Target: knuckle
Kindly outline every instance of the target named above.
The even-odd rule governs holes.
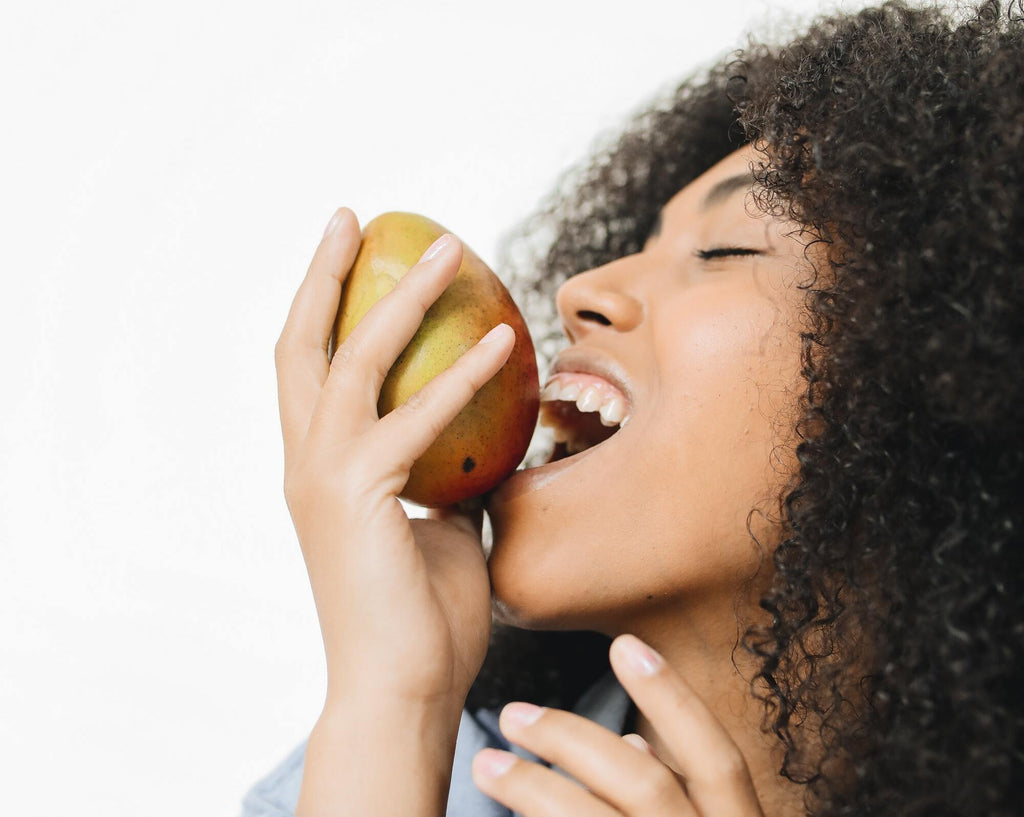
[[[463,357],[458,360],[445,372],[439,375],[438,385],[442,385],[449,397],[451,403],[462,406],[470,401],[486,380],[474,369],[471,361]]]
[[[286,471],[283,482],[283,490],[287,506],[293,512],[304,505],[310,493],[310,481],[303,469],[292,468]]]
[[[634,799],[643,809],[655,812],[662,810],[675,802],[679,785],[671,771],[665,766],[657,761],[649,765],[649,770],[637,776],[635,782]]]
[[[414,275],[406,275],[398,282],[393,291],[400,296],[409,300],[417,310],[425,313],[433,303],[434,299],[424,286],[420,276]]]
[[[425,425],[429,432],[435,437],[439,436],[447,424],[432,411],[433,405],[428,387],[424,387],[411,395],[407,400],[396,409],[400,416],[418,425]]]
[[[571,813],[568,809],[563,798],[559,797],[557,792],[548,787],[542,785],[540,780],[534,785],[528,788],[532,790],[528,797],[526,813],[535,814],[541,817],[570,817]],[[523,776],[528,779],[533,777],[531,768],[523,771]]]
[[[421,290],[417,290],[414,294],[415,305],[418,312],[424,315],[426,314],[436,300],[433,294],[424,292]]]
[[[716,781],[734,782],[744,779],[747,773],[747,768],[745,760],[738,748],[731,747],[716,754],[709,762],[708,775],[711,780]]]
[[[378,383],[383,383],[390,371],[389,366],[382,360],[378,360],[374,362],[373,371],[373,382]]]
[[[466,381],[461,390],[460,398],[465,402],[469,402],[488,382],[489,379],[476,373]]]
[[[427,407],[428,402],[423,389],[419,389],[407,398],[407,400],[399,407],[403,414],[414,415],[423,413]]]
[[[357,380],[365,382],[383,383],[390,370],[390,364],[380,357],[379,351],[375,350],[364,327],[357,326],[355,331],[338,345],[330,361],[330,369],[334,379]]]
[[[291,340],[287,335],[283,334],[278,339],[274,348],[274,357],[276,364],[280,367],[285,358],[289,356],[291,352],[292,344]]]
[[[332,371],[346,372],[354,366],[359,354],[359,344],[357,338],[351,336],[338,346],[331,360],[330,367]]]

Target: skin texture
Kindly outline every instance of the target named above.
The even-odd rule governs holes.
[[[611,664],[640,707],[639,736],[595,735],[581,719],[554,712],[522,732],[503,715],[507,735],[577,775],[592,791],[581,801],[580,789],[540,766],[516,763],[497,776],[493,751],[474,760],[474,778],[483,790],[532,817],[567,809],[580,814],[759,814],[764,803],[776,814],[793,810],[750,714],[743,711],[746,689],[730,662],[722,621],[735,622],[732,600],[757,561],[744,544],[740,504],[749,505],[769,480],[775,411],[755,411],[791,386],[797,361],[788,322],[802,255],[787,226],[749,215],[741,191],[750,189],[750,153],[741,150],[686,187],[664,210],[662,227],[640,254],[576,278],[559,293],[558,304],[574,347],[614,355],[628,376],[634,416],[627,428],[579,459],[572,480],[552,480],[553,499],[526,492],[507,506],[492,497],[496,539],[489,571],[481,550],[479,521],[439,508],[427,519],[408,519],[396,499],[415,461],[511,354],[515,334],[507,327],[472,349],[405,403],[381,418],[376,407],[385,374],[419,327],[426,311],[456,276],[463,254],[458,241],[449,239],[372,307],[329,359],[327,352],[342,288],[359,246],[358,223],[342,208],[331,222],[297,294],[275,353],[285,448],[285,492],[309,575],[328,663],[328,698],[308,742],[297,814],[442,814],[451,774],[460,711],[486,652],[492,598],[523,621],[637,633],[663,651],[630,661],[645,646],[631,635],[612,643]],[[660,481],[684,481],[694,467],[710,469],[731,487],[711,493],[695,478],[682,506],[657,495]],[[729,465],[699,459],[699,439],[710,434],[733,439]],[[711,261],[695,258],[694,251],[739,246],[756,253]],[[616,490],[651,509],[640,526]],[[552,502],[560,502],[560,527],[544,528]],[[601,769],[632,767],[638,772],[606,781]],[[737,178],[727,196],[709,197],[719,182]],[[600,513],[606,527],[597,530],[586,515]],[[538,562],[540,544],[557,559]],[[396,772],[402,781],[400,798],[391,785]]]
[[[636,625],[667,659],[645,689],[621,672],[614,640],[610,663],[643,715],[638,725],[664,763],[615,780],[599,772],[632,766],[622,744],[551,708],[529,727],[502,716],[505,734],[578,775],[591,799],[538,767],[517,762],[491,786],[481,776],[488,752],[473,767],[480,787],[530,817],[554,814],[755,814],[744,787],[748,777],[766,814],[803,814],[772,776],[807,784],[808,812],[825,817],[871,814],[1018,815],[1020,770],[1021,530],[1020,378],[1007,377],[1020,360],[1020,106],[1024,21],[1019,4],[984,3],[966,15],[899,4],[822,20],[785,46],[755,46],[676,89],[670,106],[642,111],[616,144],[593,158],[580,179],[529,219],[520,242],[554,234],[517,291],[547,301],[559,283],[588,267],[642,304],[644,322],[624,332],[607,298],[565,315],[592,329],[573,338],[580,349],[613,343],[638,399],[634,435],[628,429],[530,497],[495,496],[492,506],[503,523],[492,570],[505,620],[615,630]],[[606,667],[608,638],[592,633],[498,629],[486,645],[490,589],[475,526],[404,518],[393,499],[408,460],[501,362],[486,355],[453,373],[379,435],[373,406],[351,404],[351,370],[390,366],[394,331],[365,331],[361,342],[328,362],[320,318],[333,314],[355,232],[351,223],[322,244],[290,316],[278,354],[286,448],[286,493],[307,562],[328,655],[329,699],[307,750],[301,814],[440,814],[460,696],[476,673],[466,705],[491,707],[516,699],[566,706]],[[718,400],[723,425],[736,420],[737,395],[715,390],[702,367],[680,364],[714,359],[713,331],[688,347],[665,343],[667,287],[655,287],[643,244],[659,208],[694,178],[748,139],[763,146],[772,163],[760,171],[765,206],[791,215],[835,250],[809,294],[798,326],[805,343],[798,471],[778,498],[783,538],[756,517],[750,528],[772,558],[773,580],[760,599],[772,619],[754,621],[741,646],[756,657],[753,691],[765,706],[751,713],[735,680],[750,670],[727,661],[733,637],[754,615],[725,603],[729,578],[710,569],[710,560],[734,569],[737,591],[748,567],[732,515],[715,524],[708,506],[741,513],[725,492],[696,496],[724,474],[732,491],[742,494],[756,458],[729,436],[715,457],[680,463],[669,498],[642,471],[669,461],[655,444],[699,455],[686,439],[716,432],[720,417],[700,413],[701,401]],[[764,432],[788,406],[784,377],[756,385]],[[707,805],[688,763],[696,747],[724,801]],[[351,418],[344,435],[328,441],[313,412]],[[764,494],[791,463],[783,440],[763,481]],[[418,320],[404,295],[386,308],[411,334]],[[786,753],[781,765],[754,736],[759,717]],[[728,736],[723,742],[694,720],[698,699]],[[675,268],[694,303],[701,294],[688,262]],[[679,298],[678,311],[694,334],[703,316]],[[623,520],[633,549],[616,546]],[[743,330],[756,322],[733,321],[738,351]],[[442,700],[414,696],[426,683]],[[690,379],[669,380],[670,363]],[[637,275],[610,275],[627,263]]]
[[[798,376],[799,346],[793,322],[800,293],[791,285],[805,265],[802,242],[786,235],[794,226],[752,215],[745,203],[749,185],[703,211],[700,202],[716,182],[747,171],[754,154],[746,148],[731,155],[673,198],[664,208],[660,234],[651,237],[642,252],[571,278],[558,292],[558,308],[573,349],[618,362],[631,381],[635,402],[628,425],[541,489],[488,505],[496,535],[489,565],[495,596],[506,621],[529,626],[594,627],[611,635],[627,626],[647,628],[652,618],[676,621],[705,609],[714,615],[734,595],[739,581],[756,570],[761,558],[746,529],[747,511],[770,494],[782,475],[771,456],[781,426],[779,410],[791,402]],[[763,254],[702,260],[694,252],[718,247],[747,247]],[[643,514],[623,513],[624,508],[642,508]],[[593,313],[611,322],[604,326]]]
[[[285,466],[284,493],[306,564],[324,643],[328,680],[324,709],[309,738],[297,814],[440,814],[444,807],[461,707],[483,660],[490,630],[489,588],[478,528],[457,517],[409,520],[397,498],[411,467],[456,415],[507,360],[516,336],[503,324],[396,410],[379,418],[376,401],[386,373],[420,326],[426,310],[455,278],[463,253],[453,236],[374,305],[330,359],[327,350],[343,283],[359,249],[360,231],[353,212],[342,207],[331,221],[296,295],[275,350]],[[394,767],[402,770],[403,786],[392,785]]]
[[[743,750],[761,794],[786,799],[768,743],[756,728],[759,712],[731,658],[737,635],[736,598],[763,558],[747,530],[748,512],[776,495],[793,466],[783,431],[795,408],[799,368],[798,307],[803,293],[795,285],[810,273],[797,225],[761,216],[749,203],[750,183],[738,186],[706,207],[705,198],[718,182],[748,173],[756,154],[746,147],[726,158],[673,197],[662,210],[661,227],[641,252],[571,278],[558,290],[557,307],[573,349],[616,361],[627,374],[635,400],[627,426],[542,487],[503,501],[500,493],[488,507],[495,533],[489,568],[495,607],[501,620],[521,627],[591,629],[613,636],[631,632],[656,648],[690,683]],[[759,253],[703,260],[695,252],[725,247],[748,248]],[[763,544],[771,545],[774,528],[755,516],[750,526]],[[666,751],[650,724],[641,716],[637,729],[659,750]]]
[[[1011,376],[1023,355],[1024,164],[1019,161],[1024,120],[1024,5],[1017,1],[949,5],[892,2],[818,18],[774,43],[753,34],[750,41],[643,108],[524,219],[501,254],[512,290],[528,312],[540,350],[551,357],[558,348],[554,296],[561,281],[641,250],[663,204],[693,179],[747,140],[759,145],[771,162],[757,174],[766,191],[757,201],[806,225],[833,254],[810,289],[800,322],[806,349],[801,396],[799,470],[773,506],[786,531],[772,555],[773,582],[760,601],[772,617],[743,633],[736,652],[756,655],[765,727],[786,750],[778,774],[806,786],[808,812],[820,817],[921,814],[1016,816],[1020,812],[1018,780],[1024,778],[1024,726],[1019,689],[1024,666],[1024,426],[1024,378]],[[498,707],[512,699],[568,708],[607,666],[608,639],[596,633],[498,628],[468,701],[470,707]]]
[[[621,736],[573,713],[517,702],[504,706],[498,723],[508,739],[564,769],[586,789],[542,766],[517,759],[513,753],[489,749],[479,752],[473,762],[473,779],[481,789],[516,812],[528,815],[567,814],[607,817],[636,814],[648,817],[690,817],[694,815],[736,815],[764,817],[747,766],[733,739],[685,680],[637,638],[627,635],[613,641],[609,656],[617,678],[645,715],[664,726],[664,756],[673,758],[671,768],[661,761],[650,745],[636,734]]]
[[[583,720],[554,710],[523,733],[503,715],[507,736],[573,772],[592,791],[584,798],[555,773],[523,761],[494,776],[494,753],[483,753],[473,765],[480,788],[531,817],[550,814],[553,807],[579,814],[723,814],[798,813],[798,794],[788,791],[762,733],[746,682],[731,662],[738,594],[760,561],[747,538],[746,511],[785,476],[784,457],[773,464],[777,422],[797,375],[798,353],[792,324],[806,262],[791,225],[755,216],[746,206],[753,153],[741,149],[672,197],[643,252],[582,275],[562,286],[557,303],[575,352],[607,355],[625,372],[633,403],[629,425],[538,490],[504,501],[500,490],[489,502],[496,535],[489,565],[483,558],[479,524],[444,507],[425,519],[408,520],[397,499],[412,466],[451,420],[507,361],[516,335],[508,326],[472,349],[398,408],[380,417],[376,406],[385,375],[459,269],[463,248],[451,237],[378,300],[329,359],[327,351],[343,283],[359,250],[360,232],[352,212],[342,209],[329,227],[293,304],[276,350],[285,456],[285,493],[307,567],[323,636],[328,674],[327,699],[307,747],[298,815],[443,813],[460,711],[488,647],[491,602],[517,624],[590,628],[620,637],[612,644],[611,665],[640,708],[636,737],[589,734]],[[655,647],[638,679],[629,666],[629,647],[644,649],[635,635]],[[750,251],[710,261],[694,254],[725,246]],[[600,769],[625,767],[642,760],[637,773],[608,780]],[[393,792],[396,772],[403,781],[401,798]]]

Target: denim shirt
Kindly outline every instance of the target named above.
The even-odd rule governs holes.
[[[474,784],[471,777],[471,761],[480,749],[490,747],[510,751],[523,758],[552,767],[535,755],[507,741],[498,728],[498,710],[480,709],[473,713],[463,709],[457,738],[446,817],[519,817],[500,804],[484,795]],[[301,784],[306,743],[298,746],[269,774],[257,783],[244,797],[241,817],[293,817]],[[621,735],[632,718],[635,706],[610,670],[582,695],[573,711]],[[566,772],[554,766],[555,771],[567,776]]]

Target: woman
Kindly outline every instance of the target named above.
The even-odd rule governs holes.
[[[299,290],[277,347],[287,497],[311,580],[328,659],[328,699],[308,742],[247,797],[247,814],[444,814],[460,815],[698,815],[1009,814],[1017,811],[1011,785],[1024,769],[1024,711],[1016,694],[1022,665],[1022,394],[1015,367],[1022,352],[1022,183],[1024,11],[984,2],[966,20],[896,4],[819,22],[784,48],[760,46],[688,83],[642,116],[514,237],[508,257],[521,260],[534,235],[553,229],[554,241],[515,283],[528,311],[553,294],[565,337],[544,392],[559,435],[589,449],[514,476],[486,499],[495,539],[485,561],[478,522],[446,509],[410,522],[396,499],[411,463],[508,356],[514,337],[502,326],[429,385],[411,405],[378,419],[375,394],[384,373],[459,265],[459,242],[443,239],[328,362],[325,349],[344,277],[359,245],[359,226],[350,210],[336,212]],[[603,443],[573,399],[621,426]]]

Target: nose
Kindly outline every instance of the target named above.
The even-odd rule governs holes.
[[[556,306],[567,338],[574,343],[600,326],[609,327],[614,331],[627,332],[639,325],[644,317],[643,303],[623,288],[624,258],[620,260],[573,276],[561,285],[556,296]]]

